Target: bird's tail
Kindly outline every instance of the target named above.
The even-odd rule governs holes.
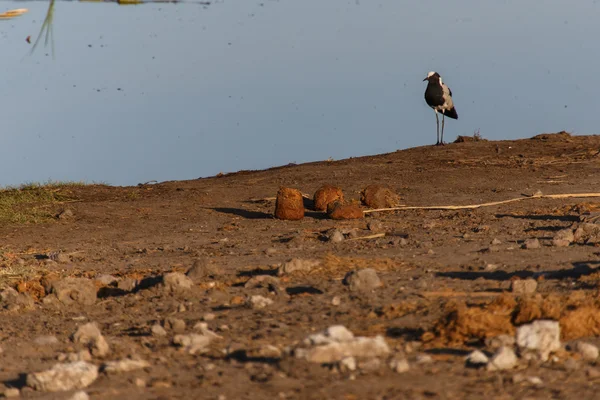
[[[449,118],[458,119],[458,115],[455,108],[453,106],[453,108],[446,110],[443,111],[443,114]]]

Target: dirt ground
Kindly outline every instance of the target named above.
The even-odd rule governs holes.
[[[3,284],[34,298],[34,305],[1,308],[0,313],[0,391],[18,387],[22,398],[66,399],[73,392],[51,393],[36,391],[25,385],[25,374],[45,370],[57,363],[60,354],[81,350],[70,337],[82,323],[95,321],[111,347],[109,355],[92,358],[95,365],[131,356],[149,361],[150,367],[116,374],[103,373],[85,390],[92,399],[507,399],[511,398],[548,399],[595,398],[600,380],[600,368],[566,349],[548,362],[521,362],[516,369],[495,372],[465,367],[465,355],[475,349],[489,350],[485,340],[501,333],[512,333],[518,324],[540,317],[560,320],[564,342],[581,339],[597,344],[600,326],[596,319],[600,252],[593,240],[559,247],[551,242],[558,231],[592,221],[600,204],[600,198],[531,199],[494,206],[460,210],[409,210],[366,214],[363,220],[330,220],[324,213],[308,210],[301,221],[274,220],[274,198],[280,186],[296,188],[311,196],[323,183],[341,187],[347,199],[358,198],[362,188],[375,183],[389,186],[400,195],[403,204],[413,206],[464,205],[498,201],[534,194],[595,193],[600,186],[600,136],[572,136],[562,133],[514,141],[480,141],[414,148],[387,154],[234,173],[209,178],[125,187],[94,185],[63,189],[70,200],[56,205],[56,212],[71,209],[73,216],[38,224],[9,224],[1,227]],[[394,356],[406,357],[411,368],[402,374],[391,370],[383,358],[380,366],[349,371],[334,365],[313,364],[295,357],[292,350],[309,335],[339,323],[360,336],[383,335]],[[67,305],[47,300],[47,281],[72,277],[99,278],[103,273],[140,282],[173,271],[186,272],[195,261],[209,265],[213,274],[182,293],[169,294],[150,284],[127,287],[95,280],[99,297],[93,305]],[[185,333],[204,320],[221,338],[211,343],[208,353],[190,355],[173,345],[173,333],[168,326],[166,336],[153,334],[151,327],[173,317],[186,321]],[[311,271],[277,277],[283,292],[276,293],[265,287],[245,288],[245,283],[254,276],[274,276],[279,265],[290,259],[318,259],[320,266]],[[374,267],[384,286],[368,292],[352,291],[342,282],[347,271]],[[510,291],[512,281],[527,278],[537,279],[537,293],[527,296]],[[498,325],[492,321],[474,329],[479,314],[460,321],[460,313],[469,311],[503,316]],[[555,301],[557,309],[540,306],[537,314],[522,316],[525,302]],[[270,298],[274,303],[262,309],[249,307],[245,300],[254,294]],[[333,228],[341,231],[346,239],[336,243],[326,238]],[[581,304],[587,305],[586,326],[578,326]],[[36,337],[54,335],[58,343],[37,343]],[[537,237],[540,248],[523,248],[524,241]],[[277,348],[273,356],[260,352],[267,344]],[[515,375],[540,378],[541,382],[517,379]],[[498,303],[505,303],[504,313],[498,311]]]

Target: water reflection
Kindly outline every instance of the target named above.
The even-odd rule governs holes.
[[[598,5],[594,2],[564,3],[556,0],[525,9],[518,1],[484,2],[462,0],[451,4],[433,0],[417,3],[393,0],[360,3],[353,0],[254,1],[230,0],[211,3],[150,3],[132,7],[115,7],[117,2],[55,2],[53,20],[55,50],[39,46],[31,55],[27,37],[37,38],[48,10],[48,2],[3,2],[7,9],[27,7],[30,12],[15,19],[0,22],[1,61],[0,106],[3,119],[0,186],[47,179],[100,181],[115,184],[133,184],[152,180],[187,179],[242,169],[264,168],[274,165],[378,153],[435,142],[435,123],[423,98],[423,76],[430,70],[438,70],[449,84],[462,117],[446,127],[446,140],[478,131],[486,139],[522,138],[546,131],[595,132],[597,51],[596,46]]]

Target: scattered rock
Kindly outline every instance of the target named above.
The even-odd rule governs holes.
[[[278,359],[282,358],[282,351],[277,347],[269,344],[265,344],[255,348],[250,349],[246,351],[246,355],[248,358],[271,359]]]
[[[487,369],[490,371],[501,370],[505,370],[514,368],[517,364],[518,360],[516,355],[514,351],[510,348],[502,345],[492,357],[487,365]]]
[[[489,359],[482,351],[476,350],[472,352],[465,358],[467,366],[472,367],[481,367],[487,365],[489,361]]]
[[[92,305],[96,302],[97,296],[97,290],[93,280],[84,278],[67,278],[59,280],[53,281],[50,284],[50,293],[54,294],[60,302],[66,305],[72,305],[76,304],[85,305]]]
[[[340,230],[336,229],[332,229],[328,234],[328,240],[333,243],[339,243],[344,241],[345,240],[345,236],[344,235]]]
[[[59,344],[60,342],[56,336],[50,335],[42,335],[44,336],[39,336],[35,338],[33,342],[37,345],[40,346],[51,346]]]
[[[331,304],[334,306],[339,306],[341,304],[341,300],[339,296],[334,296],[332,299]]]
[[[171,317],[164,319],[164,328],[172,331],[176,333],[181,333],[185,332],[186,327],[186,323],[184,320],[177,318]]]
[[[402,357],[403,358],[395,358],[397,357],[390,359],[389,365],[392,370],[398,373],[402,373],[407,372],[410,368],[410,366],[406,358]]]
[[[168,335],[167,334],[167,331],[159,324],[154,324],[151,328],[151,332],[153,336],[159,336],[159,337]]]
[[[346,357],[339,361],[339,366],[341,370],[351,371],[355,371],[357,368],[357,363],[355,358],[353,357]]]
[[[417,354],[415,358],[415,362],[418,364],[428,364],[433,362],[433,358],[428,354]]]
[[[323,332],[311,335],[304,341],[304,345],[313,346],[307,349],[305,348],[297,348],[294,353],[297,358],[302,358],[315,363],[336,363],[347,357],[368,358],[384,356],[389,354],[390,350],[385,340],[382,336],[377,336],[373,338],[365,337],[356,337],[344,327],[339,325],[330,327]]]
[[[527,279],[513,280],[511,283],[511,291],[516,294],[530,294],[534,293],[537,289],[538,284],[536,280],[531,278]]]
[[[0,291],[0,307],[4,308],[11,311],[15,311],[22,308],[29,309],[34,306],[34,301],[29,294],[25,293],[18,293],[15,289],[8,287],[10,288],[5,288]]]
[[[593,379],[599,379],[600,377],[600,369],[598,368],[589,368],[586,370],[586,374],[588,378]]]
[[[117,288],[124,291],[129,292],[135,290],[138,285],[138,281],[136,279],[130,278],[124,278],[120,280],[119,280],[117,284]]]
[[[273,276],[267,275],[259,275],[253,277],[246,282],[244,286],[245,289],[252,289],[260,287],[265,287],[279,295],[287,296],[287,294],[281,287],[279,279]]]
[[[74,214],[72,210],[68,208],[59,212],[56,216],[57,219],[65,220],[72,219],[74,216]]]
[[[127,372],[139,369],[150,367],[150,363],[144,360],[122,359],[122,360],[106,362],[103,367],[103,371],[109,373]]]
[[[252,295],[248,300],[248,305],[253,309],[261,309],[273,304],[273,300],[269,298],[264,297],[260,295]]]
[[[69,396],[68,400],[88,400],[89,398],[88,394],[84,391],[79,391],[75,393],[70,397]]]
[[[72,390],[85,388],[94,382],[98,376],[98,368],[93,364],[81,361],[71,363],[54,365],[51,369],[45,371],[28,374],[26,378],[26,384],[36,390],[51,392]]]
[[[211,338],[211,340],[218,339],[222,339],[222,337],[212,331],[208,328],[208,324],[204,322],[198,322],[198,323],[194,325],[193,329],[202,333],[202,334]]]
[[[583,223],[578,226],[573,235],[573,240],[578,243],[585,244],[595,244],[600,243],[600,225],[592,223]]]
[[[275,210],[275,217],[284,220],[301,220],[304,216],[304,206],[302,194],[299,190],[285,187],[281,187],[277,194]]]
[[[15,397],[19,397],[20,395],[20,390],[17,388],[8,388],[4,390],[3,395],[4,397],[8,398]]]
[[[557,231],[553,238],[553,245],[557,247],[566,247],[570,245],[574,240],[574,237],[573,230],[569,228],[565,229],[564,229]]]
[[[362,210],[358,204],[354,203],[347,203],[345,204],[340,201],[336,201],[329,204],[327,208],[327,215],[332,219],[336,220],[359,219],[364,218],[364,214]]]
[[[491,241],[491,245],[494,246],[498,246],[503,243],[501,242],[503,241],[498,240],[500,239],[495,238]]]
[[[558,350],[561,348],[560,337],[560,327],[558,321],[546,320],[537,320],[529,324],[523,325],[517,328],[516,337],[516,341],[519,348],[523,351],[535,350],[542,361],[548,360],[549,354]]]
[[[377,274],[375,270],[371,268],[366,268],[364,269],[351,271],[347,273],[343,281],[344,284],[348,285],[351,291],[369,291],[373,290],[382,286],[382,283]]]
[[[574,346],[574,350],[580,354],[584,360],[591,361],[596,361],[599,355],[599,351],[598,347],[592,344],[584,342],[576,342]]]
[[[332,185],[326,184],[318,189],[314,194],[313,198],[314,206],[315,211],[323,211],[327,210],[327,206],[331,203],[338,200],[342,202],[344,201],[344,196],[341,188]]]
[[[390,189],[390,188],[375,184],[366,187],[361,193],[361,202],[368,207],[376,209],[379,208],[386,208],[397,207],[400,203],[400,197]]]
[[[292,273],[299,271],[303,272],[307,272],[320,265],[320,261],[316,260],[294,258],[283,263],[278,269],[278,274],[279,276]]]
[[[529,238],[524,241],[523,248],[526,249],[537,249],[541,247],[539,240],[536,238]]]
[[[380,359],[375,357],[370,357],[372,358],[363,359],[358,361],[358,368],[363,371],[366,372],[373,372],[378,370],[381,369],[382,363]]]
[[[211,321],[215,320],[216,316],[214,313],[207,313],[203,315],[202,318],[203,321]]]
[[[510,347],[512,348],[516,342],[514,335],[503,334],[485,339],[485,342],[487,349],[494,351],[503,346]]]
[[[195,283],[199,283],[209,278],[215,278],[220,275],[222,275],[222,272],[219,267],[211,263],[206,259],[196,259],[192,265],[186,273],[187,277],[191,279]]]
[[[179,293],[190,289],[193,287],[193,283],[191,279],[187,276],[182,273],[178,272],[171,272],[163,275],[161,284],[165,292],[170,293]]]
[[[113,283],[118,281],[118,280],[115,276],[107,274],[102,274],[95,277],[94,280],[102,285],[107,286],[113,284]]]
[[[212,340],[210,336],[192,333],[192,334],[181,335],[176,335],[173,339],[173,343],[181,347],[187,353],[192,355],[195,354],[201,354],[206,352],[210,343]]]
[[[382,222],[378,220],[372,220],[374,221],[370,221],[367,225],[367,229],[374,232],[380,232],[384,230],[384,228]]]
[[[81,361],[90,361],[92,360],[92,356],[88,349],[77,352],[66,353],[59,353],[57,360],[61,362],[66,361],[72,362]]]
[[[79,343],[88,347],[91,352],[94,356],[103,357],[109,353],[109,346],[96,324],[97,323],[92,322],[81,326],[77,329],[77,331],[73,334],[72,339],[75,343]]]

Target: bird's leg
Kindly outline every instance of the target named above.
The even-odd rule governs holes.
[[[433,110],[435,111],[436,121],[436,126],[437,130],[436,131],[437,137],[436,135],[437,140],[436,145],[439,145],[440,143],[440,138],[439,125],[439,121],[438,114],[437,110]]]
[[[443,136],[444,130],[444,126],[445,114],[442,113],[442,121],[441,138],[440,145],[444,145]]]

